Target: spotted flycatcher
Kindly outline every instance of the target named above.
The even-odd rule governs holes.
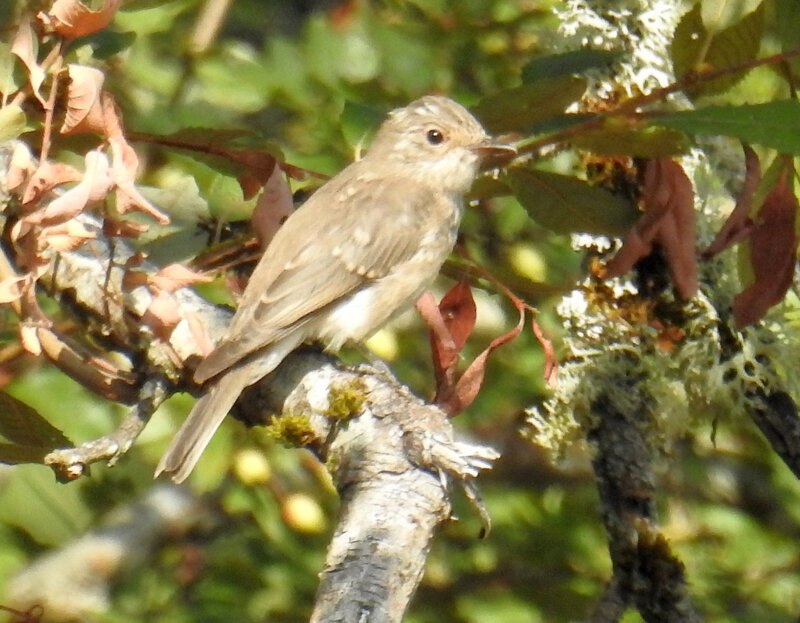
[[[463,197],[477,175],[481,155],[499,150],[514,151],[511,146],[493,143],[478,121],[464,107],[445,97],[426,96],[392,112],[381,126],[367,155],[327,182],[284,223],[270,243],[254,271],[224,338],[197,368],[193,379],[208,386],[160,460],[156,474],[167,471],[177,483],[187,478],[213,434],[244,388],[272,372],[290,352],[306,341],[322,341],[333,352],[349,340],[360,342],[418,299],[437,274],[454,246],[463,208]]]

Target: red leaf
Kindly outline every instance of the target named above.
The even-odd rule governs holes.
[[[702,256],[707,259],[712,257],[749,235],[753,227],[753,222],[750,218],[750,213],[755,192],[761,179],[760,163],[757,154],[749,145],[743,145],[745,157],[745,179],[734,209],[710,245],[702,252]]]
[[[458,361],[458,356],[474,327],[476,319],[476,308],[469,284],[466,280],[462,280],[447,292],[437,307],[438,319],[429,324],[434,363],[436,386],[435,400],[452,392]]]
[[[786,179],[794,176],[791,158],[786,157],[784,166],[777,184],[766,197],[758,213],[757,220],[749,239],[750,261],[755,281],[734,297],[733,310],[735,323],[739,328],[758,322],[770,307],[781,301],[791,284],[795,268],[798,240],[795,230],[795,221],[799,203]]]
[[[461,280],[446,293],[439,304],[439,309],[455,345],[456,350],[460,352],[474,328],[476,320],[476,307],[468,280]]]
[[[697,270],[694,246],[694,195],[691,182],[680,165],[668,158],[648,160],[645,166],[644,183],[641,200],[645,211],[624,239],[622,248],[606,265],[606,277],[619,276],[627,272],[641,259],[650,254],[654,243],[659,244],[664,252],[673,282],[681,298],[691,298],[697,291]]]
[[[486,364],[489,356],[494,350],[518,336],[523,329],[525,317],[524,308],[519,308],[520,317],[518,324],[509,332],[493,340],[485,350],[480,353],[461,376],[451,391],[437,399],[437,404],[447,413],[451,416],[456,415],[464,410],[473,402],[479,391],[484,379]]]

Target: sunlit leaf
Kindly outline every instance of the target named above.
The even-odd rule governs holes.
[[[700,12],[700,6],[698,5],[684,16],[676,29],[674,38],[670,48],[676,75],[680,78],[692,73],[712,70],[735,66],[753,59],[757,56],[759,50],[764,28],[764,11],[760,7],[734,24],[718,32],[712,32],[704,26]],[[707,82],[700,82],[691,88],[691,94],[708,95],[723,92],[743,78],[746,73],[742,72],[737,74]]]
[[[4,392],[0,392],[0,435],[14,445],[6,446],[7,453],[27,454],[32,462],[40,462],[45,454],[55,448],[59,447],[72,446],[72,442],[58,429],[53,426],[32,407]],[[0,462],[10,462],[3,459],[3,454],[0,454]]]
[[[735,137],[748,144],[756,144],[789,153],[800,153],[800,102],[793,100],[780,100],[768,103],[739,106],[720,106],[706,107],[691,111],[682,111],[654,117],[651,122],[655,125],[671,128],[698,135],[723,135]]]
[[[638,213],[636,207],[627,199],[601,188],[593,186],[576,178],[532,169],[511,169],[504,179],[520,202],[538,223],[558,233],[585,232],[616,236],[625,232],[635,220]]]
[[[762,4],[762,0],[702,0],[699,4],[701,12],[703,23],[709,31],[714,32],[727,28],[737,22],[744,16],[756,10]]]
[[[20,107],[16,105],[8,105],[0,109],[0,143],[17,137],[24,132],[26,125],[26,116]]]

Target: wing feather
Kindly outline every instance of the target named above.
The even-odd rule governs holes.
[[[212,378],[250,354],[303,327],[316,312],[356,291],[368,283],[384,276],[394,268],[414,255],[430,218],[429,201],[433,200],[428,190],[411,191],[418,186],[403,180],[361,179],[352,174],[346,177],[341,174],[317,191],[279,230],[254,271],[226,335],[218,346],[198,367],[195,377],[199,382]],[[356,192],[348,191],[347,179],[355,181]],[[342,205],[341,196],[348,196],[349,205]]]

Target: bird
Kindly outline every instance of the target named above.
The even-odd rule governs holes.
[[[205,390],[170,443],[156,469],[155,477],[166,471],[176,483],[188,477],[214,433],[245,388],[271,373],[287,355],[307,341],[321,342],[333,353],[349,342],[360,343],[417,300],[433,281],[455,244],[463,210],[464,196],[477,176],[482,159],[490,154],[515,153],[513,145],[493,140],[478,121],[466,108],[446,96],[427,95],[391,112],[379,128],[367,153],[330,179],[285,221],[268,245],[251,276],[231,322],[219,343],[198,365],[193,378]]]

